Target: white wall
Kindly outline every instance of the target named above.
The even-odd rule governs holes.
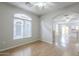
[[[70,13],[73,12],[79,13],[79,4],[75,4],[71,6],[69,6],[65,8],[60,9],[53,12],[51,12],[42,16],[40,19],[41,19],[41,25],[40,23],[41,27],[41,40],[49,43],[53,43],[53,36],[54,26],[53,28],[54,21],[56,18],[56,17],[61,15],[62,14],[70,12]],[[59,20],[60,19],[56,20],[59,21]]]
[[[44,15],[40,18],[41,20],[41,25],[40,23],[41,29],[41,40],[45,42],[47,42],[51,44],[53,43],[53,21],[56,17],[60,15],[60,13],[62,13],[65,11],[62,12],[62,10],[57,10],[57,11],[49,13],[45,15]]]
[[[11,5],[4,3],[0,3],[0,51],[3,50],[7,49],[18,46],[19,45],[25,44],[31,42],[33,42],[39,40],[39,31],[40,27],[39,29],[40,24],[39,26],[40,22],[39,19],[36,15],[32,14],[27,11],[25,11],[21,9]],[[13,40],[13,15],[16,13],[23,13],[31,17],[32,19],[32,38],[29,38],[17,40]]]

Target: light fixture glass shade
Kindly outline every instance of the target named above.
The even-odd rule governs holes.
[[[51,8],[54,4],[55,3],[49,2],[26,2],[26,5],[32,7],[36,8],[43,9]]]

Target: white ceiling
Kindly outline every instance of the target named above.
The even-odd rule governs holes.
[[[60,8],[66,7],[70,5],[74,4],[74,2],[53,2],[54,5],[50,8],[48,9],[44,9],[42,10],[31,8],[25,5],[25,2],[9,2],[9,4],[14,5],[21,8],[31,12],[38,15],[43,15],[52,11],[52,12]]]

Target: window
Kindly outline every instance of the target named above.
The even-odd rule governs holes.
[[[14,31],[13,35],[13,39],[20,39],[25,38],[32,37],[32,25],[31,18],[30,18],[23,14],[15,14],[14,17],[14,29],[13,33]]]

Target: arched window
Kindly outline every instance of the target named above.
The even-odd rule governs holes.
[[[29,17],[23,14],[14,14],[14,28],[13,33],[14,31],[13,38],[14,39],[19,39],[32,37],[32,19]]]

